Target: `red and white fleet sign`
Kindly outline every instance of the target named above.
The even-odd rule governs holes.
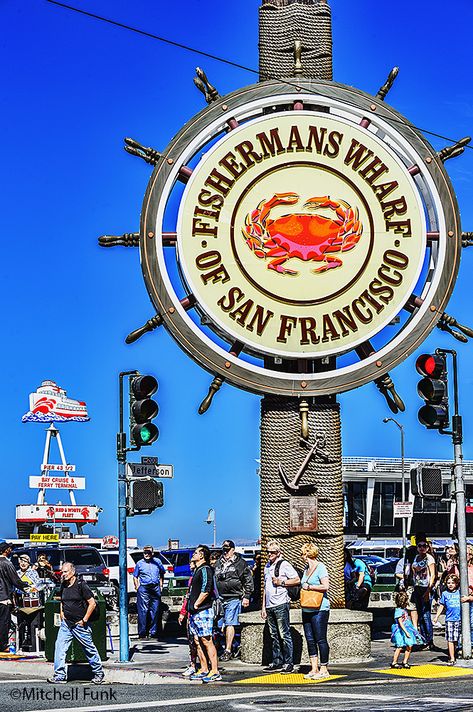
[[[34,504],[36,505],[18,505],[16,508],[16,520],[19,522],[31,522],[38,523],[50,521],[76,523],[80,524],[91,523],[96,523],[98,520],[99,508],[94,505],[50,505],[46,504],[42,505]]]

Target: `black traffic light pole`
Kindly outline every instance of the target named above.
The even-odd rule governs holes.
[[[452,435],[454,449],[454,478],[456,509],[457,530],[459,550],[460,588],[461,596],[469,596],[467,547],[465,488],[463,474],[463,461],[462,444],[463,440],[462,425],[462,417],[459,413],[457,360],[456,350],[436,349],[436,353],[452,355],[454,383],[454,414],[452,418],[452,430],[448,432],[441,429],[440,433]],[[470,610],[470,603],[461,603],[462,631],[462,654],[464,659],[470,659],[472,650],[471,641]]]
[[[118,495],[118,519],[119,541],[119,627],[120,653],[119,662],[129,662],[129,636],[128,613],[127,568],[127,518],[126,495],[126,455],[127,451],[140,449],[136,447],[132,448],[126,448],[126,434],[124,430],[123,396],[123,381],[126,376],[137,375],[137,370],[123,372],[119,373],[119,432],[117,436]]]

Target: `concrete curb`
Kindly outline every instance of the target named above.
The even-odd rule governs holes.
[[[105,683],[112,683],[131,684],[135,685],[142,684],[181,684],[186,682],[186,680],[141,669],[132,664],[121,664],[120,669],[117,664],[110,665],[104,664]],[[0,660],[0,673],[17,674],[25,674],[32,677],[40,677],[46,679],[53,675],[53,664],[45,661],[15,661]],[[71,680],[71,683],[76,682],[87,682],[82,680]]]

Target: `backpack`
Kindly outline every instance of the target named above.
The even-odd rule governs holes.
[[[301,586],[302,585],[298,584],[293,586],[287,586],[286,590],[291,601],[296,602],[300,599]],[[275,577],[278,578],[279,576],[280,568],[284,560],[282,559],[276,563],[274,573]]]

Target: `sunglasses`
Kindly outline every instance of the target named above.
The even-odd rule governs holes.
[[[267,553],[270,554],[275,554],[280,553],[276,550],[267,550]]]
[[[427,548],[428,546],[428,545],[424,543],[420,543],[416,546],[418,546],[418,548]]]

